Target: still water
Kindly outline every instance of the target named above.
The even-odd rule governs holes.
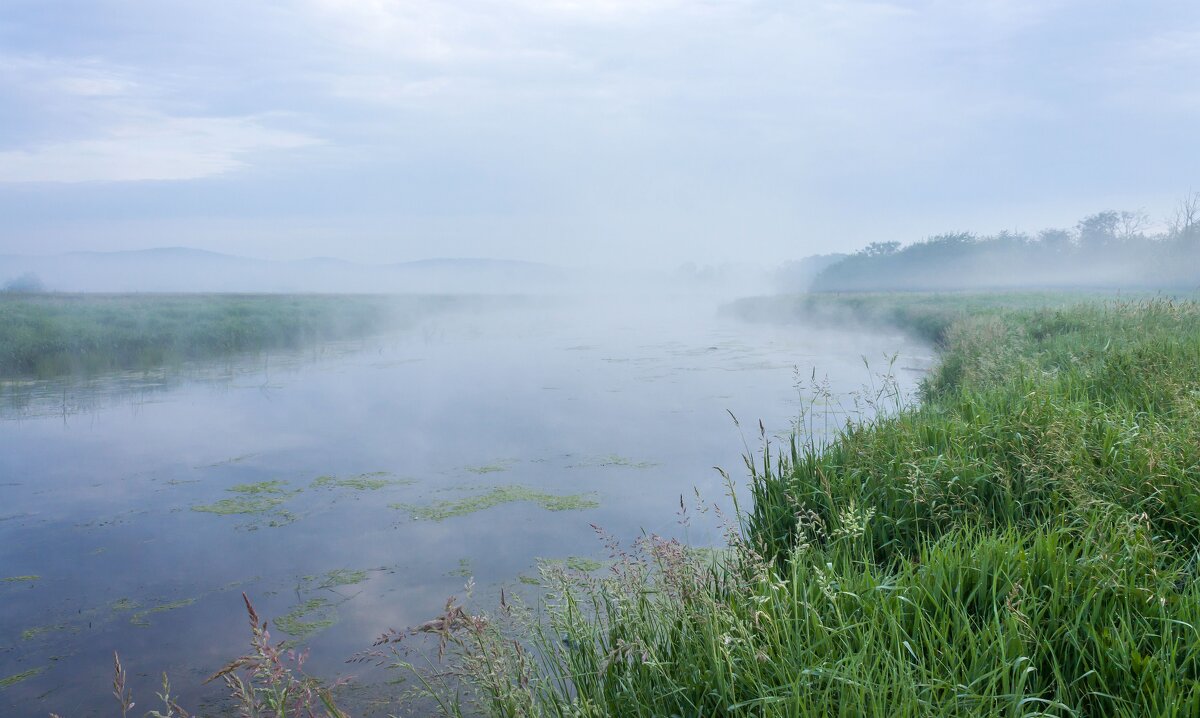
[[[756,447],[759,419],[772,435],[789,433],[815,371],[844,406],[898,352],[894,367],[902,391],[912,391],[931,352],[897,335],[745,323],[694,300],[647,302],[498,303],[493,309],[438,316],[400,332],[298,351],[89,380],[11,384],[0,390],[0,681],[0,716],[110,716],[119,710],[111,696],[112,651],[120,651],[142,714],[166,670],[184,705],[212,713],[222,687],[200,682],[248,646],[242,591],[273,624],[273,633],[312,648],[307,670],[322,677],[357,676],[342,700],[356,715],[404,712],[386,699],[399,691],[381,682],[396,677],[344,662],[385,630],[429,620],[473,576],[476,604],[489,608],[499,590],[532,591],[540,560],[603,561],[607,553],[590,524],[630,542],[646,531],[711,546],[721,535],[710,515],[683,528],[676,518],[681,496],[728,504],[718,465],[743,478],[742,452]]]

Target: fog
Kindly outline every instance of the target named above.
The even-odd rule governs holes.
[[[82,252],[53,255],[0,255],[0,291],[16,292],[285,293],[470,294],[575,295],[585,294],[615,297],[622,295],[656,296],[683,293],[715,298],[729,298],[762,291],[769,271],[755,265],[730,263],[707,267],[688,262],[668,271],[637,267],[602,269],[494,259],[435,259],[383,265],[356,263],[334,258],[281,261],[256,259],[186,248],[161,248],[120,252]]]
[[[166,670],[187,707],[219,711],[221,687],[202,680],[246,649],[240,591],[253,597],[277,636],[312,649],[311,672],[332,680],[385,629],[421,623],[467,592],[485,611],[505,596],[538,602],[547,564],[598,575],[611,557],[594,525],[627,543],[651,533],[717,548],[745,491],[743,461],[796,435],[820,444],[848,422],[906,406],[937,359],[935,348],[886,324],[886,301],[857,316],[831,294],[1015,290],[1192,291],[1200,287],[1200,196],[1193,136],[1200,123],[1200,5],[1191,0],[1101,5],[1083,0],[902,1],[662,0],[178,0],[13,0],[0,6],[0,715],[108,715],[113,650],[125,657],[142,711]],[[344,697],[355,715],[394,714],[394,675],[364,667]]]
[[[246,638],[238,591],[247,591],[279,637],[301,638],[313,652],[306,669],[325,677],[353,674],[357,687],[341,696],[356,716],[396,713],[367,700],[380,694],[395,698],[394,673],[343,663],[386,629],[425,622],[472,578],[478,607],[495,606],[501,590],[536,601],[539,565],[552,560],[602,567],[609,553],[589,524],[598,524],[627,544],[646,532],[686,539],[698,546],[719,545],[721,522],[711,506],[733,511],[718,465],[744,489],[743,452],[759,446],[758,421],[773,442],[785,439],[823,382],[815,429],[829,431],[854,412],[866,412],[883,373],[907,396],[932,360],[931,350],[896,333],[748,323],[719,313],[717,299],[658,296],[576,295],[472,300],[437,306],[393,329],[351,339],[135,371],[3,383],[0,393],[0,558],[6,576],[36,576],[28,584],[0,584],[0,632],[17,650],[0,653],[0,675],[42,670],[0,694],[0,711],[16,715],[65,710],[76,716],[106,715],[112,649],[132,668],[134,693],[150,696],[163,669],[187,706],[207,706],[223,689],[200,681],[244,649]],[[321,588],[323,576],[354,575],[353,585]],[[295,621],[323,627],[300,637],[285,619],[296,611]],[[681,501],[692,517],[681,522]]]
[[[854,251],[872,242],[909,242],[948,231],[1000,232],[1066,226],[1092,211],[1142,208],[1160,218],[1179,194],[1198,184],[1193,156],[1200,7],[1189,0],[1103,5],[1077,0],[989,2],[678,2],[674,0],[348,2],[344,0],[282,0],[270,2],[4,2],[0,20],[0,255],[186,247],[281,261],[327,256],[374,266],[444,257],[477,257],[595,268],[755,262],[768,267],[812,255]]]

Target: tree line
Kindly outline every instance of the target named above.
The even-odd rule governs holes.
[[[941,234],[904,246],[895,241],[875,242],[850,255],[825,255],[784,266],[778,278],[796,287],[805,281],[811,291],[898,291],[1025,288],[1200,288],[1200,192],[1193,192],[1179,200],[1161,230],[1151,233],[1151,218],[1143,211],[1106,210],[1084,217],[1072,228],[1045,229],[1035,235],[1006,231],[991,235],[957,232]]]

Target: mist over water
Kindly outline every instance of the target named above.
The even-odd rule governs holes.
[[[695,512],[694,488],[708,502],[728,503],[716,465],[740,479],[743,447],[756,448],[758,419],[772,436],[789,432],[801,406],[796,379],[827,378],[837,403],[872,380],[863,358],[883,372],[892,353],[899,388],[911,393],[932,352],[898,335],[747,323],[717,312],[715,301],[643,296],[495,302],[494,308],[437,315],[403,331],[283,353],[84,381],[16,382],[5,387],[0,436],[0,558],[4,575],[38,577],[0,585],[0,677],[39,669],[40,673],[0,693],[0,714],[107,715],[112,650],[118,650],[131,673],[135,695],[150,697],[165,669],[189,706],[200,707],[223,692],[199,682],[244,650],[247,636],[239,592],[246,591],[269,620],[292,615],[292,627],[309,628],[310,670],[321,677],[359,676],[347,702],[357,715],[399,710],[370,704],[372,684],[394,676],[342,663],[386,629],[427,621],[473,576],[477,604],[489,609],[501,587],[533,596],[538,559],[604,561],[608,555],[590,525],[595,523],[628,544],[644,532],[683,537],[702,547],[720,542],[716,515]],[[265,500],[257,514],[203,511],[226,501]],[[676,520],[681,497],[694,515],[686,529]]]

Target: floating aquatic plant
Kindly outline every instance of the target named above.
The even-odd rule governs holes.
[[[440,521],[451,518],[470,514],[504,504],[516,502],[531,502],[546,510],[553,511],[581,510],[599,507],[599,503],[593,498],[594,494],[583,494],[563,495],[546,493],[518,485],[497,486],[484,493],[455,500],[444,500],[424,505],[402,504],[392,504],[393,508],[405,510],[415,519]]]

